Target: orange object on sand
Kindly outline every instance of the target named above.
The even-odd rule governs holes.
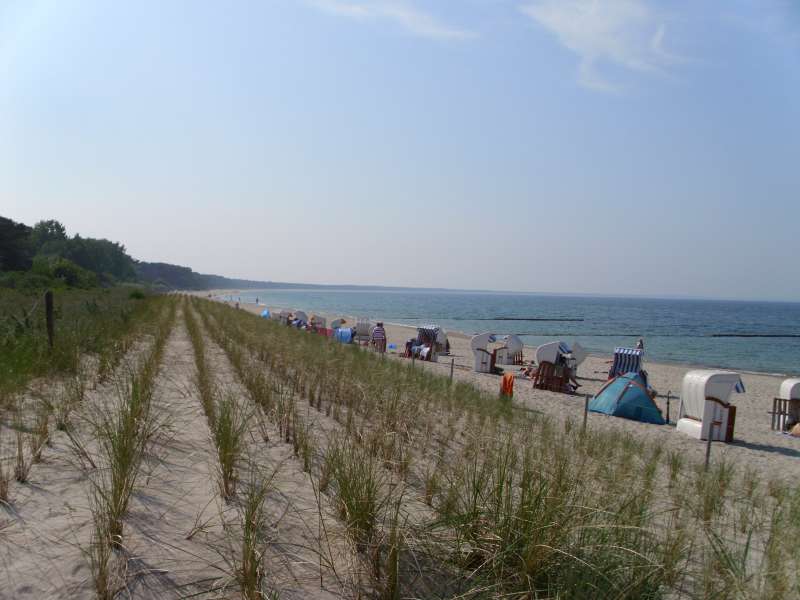
[[[514,377],[514,373],[505,373],[502,378],[500,394],[502,396],[513,397]]]

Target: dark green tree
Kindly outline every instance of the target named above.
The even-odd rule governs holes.
[[[67,240],[66,228],[58,220],[43,220],[36,223],[32,229],[31,234],[31,241],[34,252],[38,252],[43,246],[49,242],[61,242]]]
[[[22,271],[31,268],[33,252],[30,241],[30,228],[23,224],[4,217],[0,217],[0,271]]]

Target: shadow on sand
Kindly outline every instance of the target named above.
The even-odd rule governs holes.
[[[800,450],[789,448],[743,441],[734,439],[731,445],[759,451],[779,454],[794,458],[800,458]]]

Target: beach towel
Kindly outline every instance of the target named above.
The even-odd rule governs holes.
[[[505,373],[502,378],[501,385],[500,395],[509,398],[513,397],[514,379],[514,373]]]

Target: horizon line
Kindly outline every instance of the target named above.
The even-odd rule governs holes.
[[[669,300],[687,300],[733,302],[755,302],[793,304],[800,304],[800,299],[790,300],[786,299],[742,298],[705,296],[696,296],[681,294],[657,294],[635,293],[622,294],[594,292],[557,292],[522,290],[500,290],[492,289],[433,287],[377,284],[338,284],[299,282],[263,281],[233,278],[255,284],[268,284],[275,287],[270,289],[280,289],[281,285],[292,286],[284,289],[308,289],[321,288],[345,290],[364,290],[409,291],[463,293],[508,294],[577,297],[613,298],[626,299]],[[221,291],[236,291],[240,288],[215,288]],[[263,288],[251,287],[247,290],[258,290]]]

